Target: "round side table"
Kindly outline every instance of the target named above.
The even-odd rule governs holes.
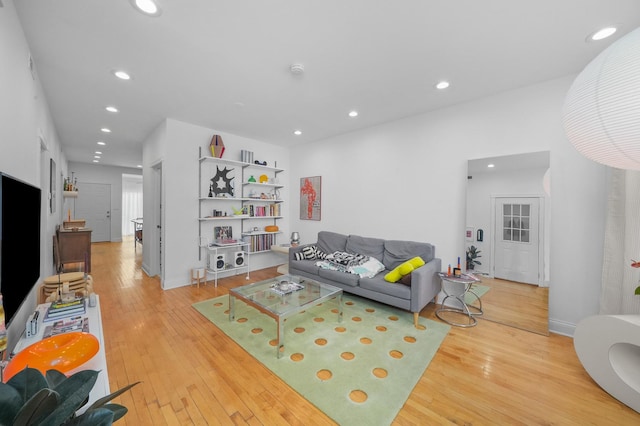
[[[445,294],[440,307],[435,313],[439,319],[451,325],[462,327],[472,327],[478,324],[475,317],[483,314],[482,306],[482,302],[476,293],[471,290],[471,285],[480,281],[478,278],[469,274],[463,274],[458,277],[441,272],[438,274],[442,282],[442,290]],[[463,315],[467,322],[455,322],[444,317],[443,312],[448,312]],[[479,301],[479,306],[474,306],[465,302],[465,297],[468,293],[472,295]],[[459,304],[459,307],[455,306],[446,306],[445,303],[450,297]]]

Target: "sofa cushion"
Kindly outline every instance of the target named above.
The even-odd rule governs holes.
[[[346,251],[347,236],[345,235],[328,231],[319,231],[318,234],[317,245],[318,249],[327,254],[332,253],[336,251]]]
[[[409,286],[391,284],[383,279],[383,274],[380,274],[372,278],[361,278],[359,284],[361,288],[396,297],[408,300],[411,300],[411,287]]]
[[[350,253],[362,254],[368,256],[373,257],[382,262],[384,251],[384,240],[377,238],[363,237],[355,235],[350,235],[347,240],[346,245],[346,251]]]
[[[426,264],[423,259],[417,256],[407,261],[402,263],[384,276],[385,280],[392,283],[398,282],[403,277],[411,274],[412,271]]]
[[[385,248],[384,253],[383,263],[388,270],[392,270],[404,262],[417,256],[422,258],[427,263],[434,259],[435,254],[435,250],[434,246],[428,243],[394,240],[387,240],[384,244]]]
[[[292,268],[298,269],[311,274],[318,274],[319,267],[315,265],[315,261],[313,260],[296,260],[293,265],[290,265],[290,269],[294,269]]]
[[[360,278],[358,275],[354,274],[331,270],[319,268],[318,274],[320,278],[324,278],[335,281],[339,283],[354,287],[358,286],[358,282]]]

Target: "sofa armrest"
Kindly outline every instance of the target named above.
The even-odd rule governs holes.
[[[441,270],[441,259],[435,258],[424,265],[416,269],[411,272],[411,296],[410,311],[415,313],[420,311],[437,296],[441,288],[441,282],[438,274]]]

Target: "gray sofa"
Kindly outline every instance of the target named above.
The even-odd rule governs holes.
[[[342,234],[326,231],[319,231],[317,238],[317,242],[294,247],[289,250],[289,274],[306,277],[341,288],[347,292],[410,311],[414,314],[414,324],[417,328],[419,312],[440,292],[441,283],[437,273],[441,271],[441,259],[435,257],[435,247],[427,243],[409,241],[391,240]],[[315,246],[327,255],[338,251],[359,254],[376,258],[384,265],[385,270],[370,278],[362,278],[358,275],[346,272],[324,269],[316,265],[317,259],[309,259],[297,260],[296,254],[311,246]],[[391,283],[384,280],[384,275],[402,263],[417,256],[421,257],[427,264],[411,271],[411,286],[398,283]]]

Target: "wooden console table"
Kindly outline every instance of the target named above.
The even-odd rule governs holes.
[[[91,234],[92,230],[87,228],[80,228],[76,230],[68,229],[58,229],[58,239],[60,262],[61,264],[74,263],[85,263],[85,273],[91,272]]]

